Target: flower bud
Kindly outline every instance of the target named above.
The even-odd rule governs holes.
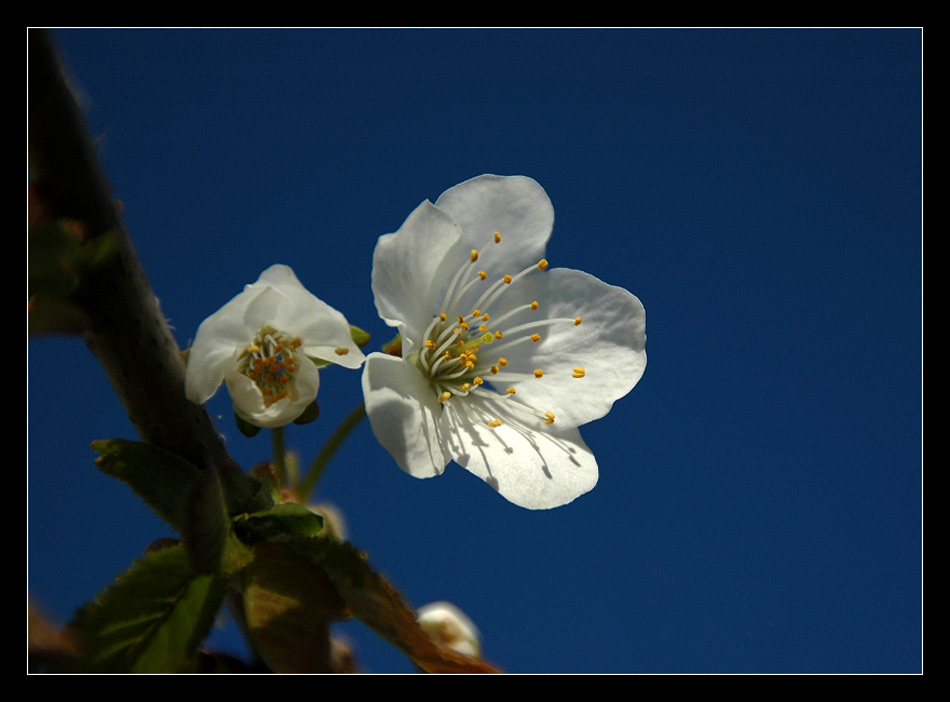
[[[462,611],[449,602],[439,601],[421,607],[417,612],[417,620],[420,626],[432,639],[461,653],[476,658],[480,657],[480,635],[476,626]]]

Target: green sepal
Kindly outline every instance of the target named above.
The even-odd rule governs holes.
[[[370,335],[360,328],[350,325],[351,338],[356,345],[361,348],[368,344],[370,339]],[[336,362],[312,356],[307,356],[314,364],[318,368],[323,368]]]
[[[381,348],[382,352],[386,354],[401,357],[402,355],[402,342],[401,335],[397,334],[396,336]]]
[[[360,348],[365,347],[369,342],[371,337],[369,333],[353,325],[350,325],[351,338],[356,345]]]
[[[235,423],[241,434],[248,438],[252,438],[260,432],[261,428],[246,421],[235,413],[234,416]]]
[[[292,423],[299,425],[305,425],[313,422],[319,417],[320,411],[319,404],[315,400],[308,405],[301,415],[296,418]]]
[[[134,673],[169,673],[194,670],[197,646],[210,630],[226,592],[227,578],[219,575],[193,573],[188,564],[188,556],[180,545],[148,553],[117,578],[116,582],[78,611],[69,627],[70,632],[81,645],[82,672]]]

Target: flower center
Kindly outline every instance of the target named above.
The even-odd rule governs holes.
[[[533,345],[542,341],[544,328],[553,325],[580,325],[581,318],[543,318],[538,311],[543,305],[537,300],[525,300],[494,317],[492,311],[506,294],[517,294],[518,287],[511,284],[531,274],[539,274],[548,268],[548,262],[544,259],[513,275],[507,274],[491,282],[485,270],[478,270],[479,250],[472,250],[468,261],[458,269],[447,291],[439,314],[434,317],[425,332],[422,347],[408,357],[428,378],[440,402],[445,403],[477,393],[490,393],[518,410],[532,415],[547,424],[554,424],[555,416],[552,412],[528,406],[516,399],[518,381],[543,379],[545,370],[537,367],[530,372],[513,372],[510,368],[512,359],[531,358]],[[484,421],[490,427],[502,426],[498,416],[485,416]],[[585,374],[584,369],[576,366],[571,377],[582,378]],[[501,235],[496,231],[489,246],[501,244]],[[516,367],[526,367],[523,362]]]
[[[296,350],[302,343],[298,337],[291,338],[286,334],[265,324],[251,343],[238,358],[239,371],[253,381],[260,391],[266,407],[286,397],[291,393],[297,368]]]

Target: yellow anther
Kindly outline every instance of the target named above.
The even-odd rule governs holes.
[[[551,412],[545,412],[545,416],[544,423],[549,425],[554,423],[555,419],[555,415]]]
[[[531,340],[536,343],[541,339],[540,334],[535,333],[531,336]]]
[[[490,371],[493,375],[498,373],[499,371],[498,366],[491,366],[490,369]]]
[[[497,230],[494,234],[494,239],[495,243],[500,243],[501,239],[501,235]]]
[[[295,348],[299,348],[302,344],[302,342],[300,338],[294,338],[290,342],[294,349]]]
[[[333,350],[338,355],[346,355],[350,352],[349,348],[344,347],[340,347]]]
[[[577,317],[574,321],[574,325],[577,326],[581,324],[582,323],[582,319],[581,317]]]
[[[451,394],[448,390],[439,395],[438,398],[440,402],[444,402],[451,398]]]
[[[479,253],[477,249],[472,249],[470,255],[470,262],[474,262],[478,260]]]
[[[472,380],[473,384],[477,386],[481,386],[484,382],[482,378],[480,377],[476,377]]]
[[[507,366],[508,362],[506,358],[502,357],[498,359],[498,365],[503,367]]]
[[[467,392],[471,387],[472,386],[468,383],[463,383],[460,387],[460,391]]]
[[[479,270],[478,275],[481,280],[485,280],[487,277],[487,272],[485,271],[480,271]]]
[[[537,265],[539,269],[543,271],[546,270],[549,265],[548,261],[545,259],[541,259]]]
[[[489,319],[490,318],[488,313],[484,313],[482,316],[482,320],[487,322]]]
[[[488,328],[487,327],[487,326],[483,324],[479,326],[479,331],[484,332],[486,332]]]
[[[250,353],[255,354],[253,353],[258,353],[260,349],[258,345],[252,345],[247,348],[247,352]]]
[[[430,339],[426,339],[425,344],[426,348],[432,349],[435,348],[435,342]]]
[[[502,421],[499,419],[495,419],[488,422],[487,421],[488,426],[492,428],[496,428],[502,425]]]
[[[511,283],[513,279],[511,275],[506,274],[503,279],[503,280],[505,284],[509,284]]]
[[[472,316],[473,318],[478,317],[481,315],[481,311],[477,309],[473,311]]]
[[[581,378],[585,377],[586,373],[585,369],[580,367],[575,367],[573,370],[572,377],[577,378]]]
[[[446,313],[442,312],[444,313],[440,313],[440,320],[444,322],[445,321],[447,320],[447,316]]]
[[[532,310],[536,310],[538,309],[539,305],[538,301],[533,301],[530,305],[530,309]]]
[[[512,395],[516,394],[516,390],[514,387],[510,387],[506,389],[506,391],[507,393]]]
[[[499,340],[502,339],[503,334],[502,333],[501,331],[496,331],[494,335],[494,338]]]
[[[542,378],[543,376],[543,370],[541,369],[538,369],[534,370],[534,376],[537,378]]]
[[[460,325],[460,326],[463,330],[468,331],[470,328],[467,322],[462,321]]]

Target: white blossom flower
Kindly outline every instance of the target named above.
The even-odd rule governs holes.
[[[484,175],[457,185],[441,195],[434,205],[425,200],[395,233],[381,236],[375,251],[372,283],[378,313],[401,333],[402,357],[370,353],[362,378],[366,408],[375,435],[403,470],[420,479],[441,474],[451,459],[490,484],[507,499],[526,508],[544,509],[566,504],[596,485],[598,465],[577,428],[602,416],[637,384],[645,369],[645,312],[638,298],[579,270],[549,268],[543,256],[553,225],[553,208],[545,191],[531,178]]]
[[[431,603],[422,607],[417,610],[417,621],[420,627],[434,640],[452,649],[470,657],[479,658],[481,654],[480,637],[479,630],[469,617],[457,607],[449,602],[440,601]]]
[[[199,405],[209,400],[223,381],[227,386],[236,414],[247,422],[262,428],[280,427],[297,419],[316,397],[319,385],[318,361],[328,361],[350,368],[358,368],[366,358],[352,340],[349,324],[342,314],[307,291],[286,265],[273,265],[262,273],[256,283],[247,285],[244,290],[200,325],[189,353],[186,374],[186,396]]]

